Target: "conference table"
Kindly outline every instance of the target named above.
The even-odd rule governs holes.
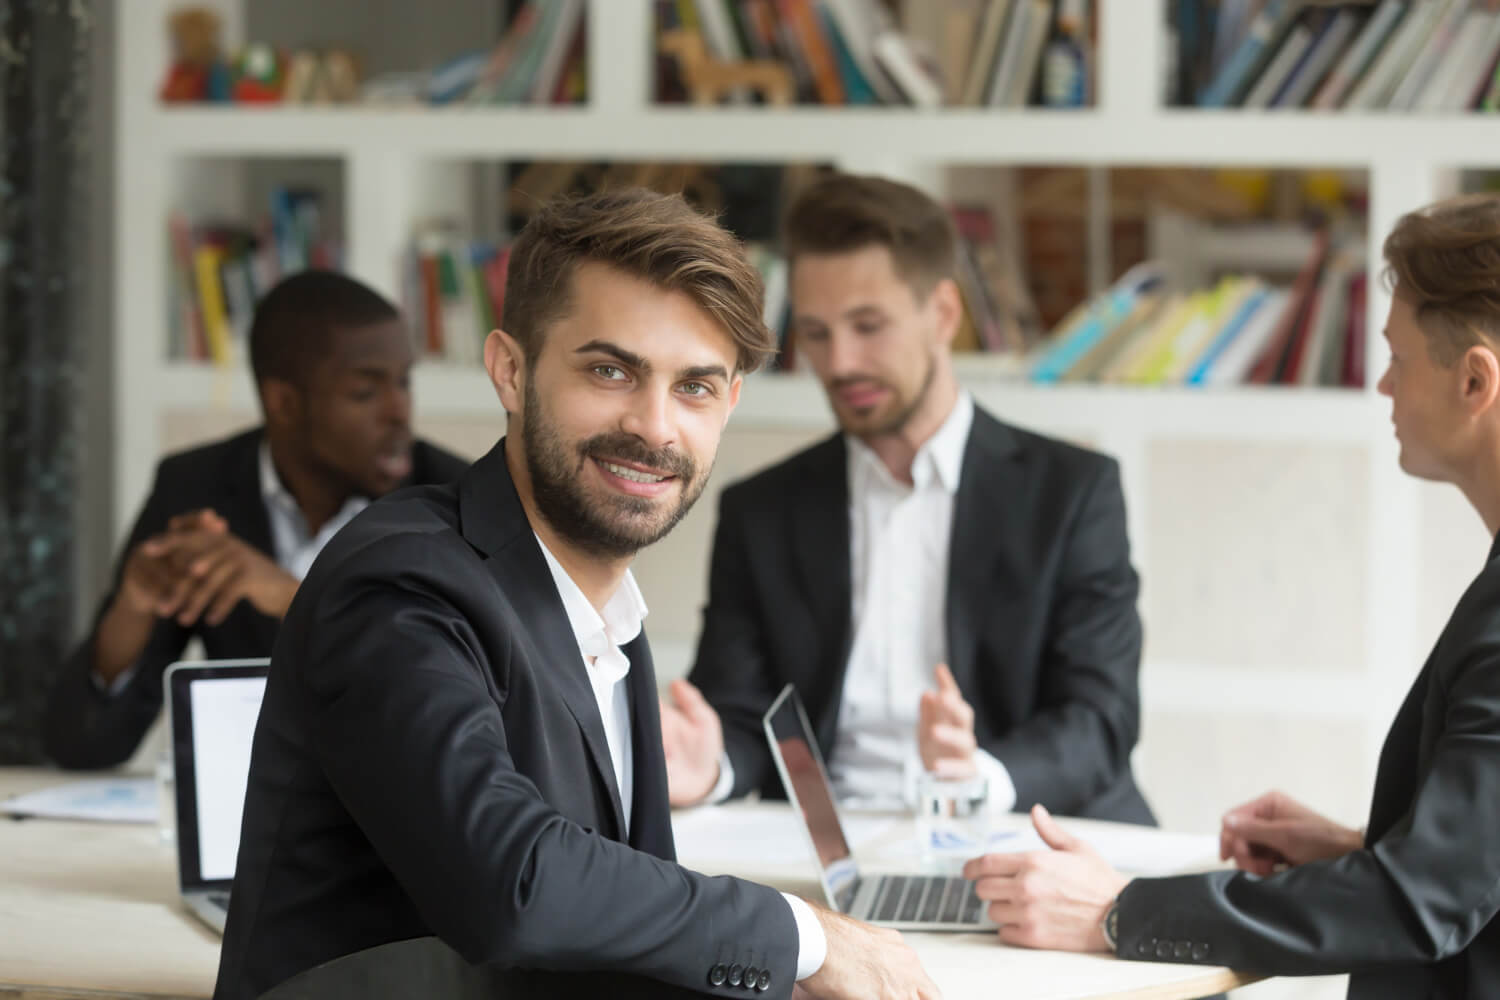
[[[219,938],[179,905],[174,848],[161,842],[154,825],[0,818],[0,1000],[67,1000],[71,998],[204,998],[210,996],[217,967]],[[1255,977],[1220,968],[1121,961],[1105,955],[1074,955],[1009,948],[990,934],[907,934],[929,973],[951,1000],[1003,997],[1007,1000],[1176,1000],[1200,996],[1254,981]],[[815,867],[789,808],[779,803],[744,803],[681,813],[673,818],[682,863],[708,873],[742,875],[821,901]],[[910,821],[895,817],[850,817],[850,836],[862,865],[898,870],[909,861]],[[0,768],[0,799],[71,780],[70,776],[42,769]],[[1068,821],[1074,832],[1112,836],[1114,825]],[[1122,827],[1149,851],[1154,835]]]

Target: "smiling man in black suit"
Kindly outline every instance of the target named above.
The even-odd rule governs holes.
[[[247,1000],[312,965],[389,942],[434,934],[469,960],[498,970],[507,997],[790,996],[795,983],[814,998],[932,998],[938,994],[900,938],[738,878],[707,878],[676,866],[652,663],[642,624],[646,609],[628,568],[636,552],[668,532],[701,494],[743,379],[775,346],[761,320],[761,281],[732,237],[679,198],[628,191],[550,203],[533,217],[512,248],[502,330],[489,334],[484,362],[509,419],[506,436],[453,487],[411,490],[374,504],[327,546],[296,596],[276,645],[255,740],[216,998]]]

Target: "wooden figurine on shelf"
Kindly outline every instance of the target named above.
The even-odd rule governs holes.
[[[660,49],[677,59],[683,81],[693,102],[697,104],[714,104],[733,91],[746,89],[759,93],[768,105],[788,105],[792,103],[794,88],[793,78],[787,67],[777,62],[764,60],[724,62],[715,59],[708,54],[702,35],[694,30],[674,29],[661,34],[659,41]]]

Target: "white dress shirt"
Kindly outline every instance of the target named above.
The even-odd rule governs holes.
[[[837,797],[846,805],[879,809],[904,809],[914,804],[916,780],[922,769],[917,739],[921,694],[936,687],[934,667],[948,659],[945,616],[954,503],[974,414],[973,398],[963,391],[938,430],[917,451],[911,469],[911,486],[896,480],[873,450],[853,435],[846,436],[853,639],[847,664],[834,751],[830,756],[830,777]],[[988,781],[988,808],[999,813],[1013,808],[1016,790],[1004,764],[980,749],[975,762]],[[733,771],[726,753],[710,801],[726,799],[733,785]]]
[[[298,502],[282,482],[275,468],[268,443],[262,441],[259,451],[259,470],[260,490],[268,515],[274,559],[279,566],[299,581],[303,580],[319,552],[337,532],[370,504],[370,499],[363,496],[350,496],[336,513],[313,534],[309,530],[306,518]]]
[[[633,757],[631,717],[626,681],[631,665],[622,647],[638,638],[648,610],[632,573],[627,570],[620,585],[599,613],[541,539],[537,536],[575,637],[599,709],[628,831],[632,813],[633,789]],[[800,981],[820,969],[826,957],[826,937],[810,905],[800,898],[782,893],[793,913],[798,931],[799,943],[796,978]]]

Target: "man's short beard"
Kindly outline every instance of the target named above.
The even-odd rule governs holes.
[[[649,450],[638,437],[621,432],[598,434],[570,447],[546,415],[533,382],[526,383],[524,403],[523,442],[534,502],[543,519],[567,541],[590,554],[607,559],[628,558],[665,536],[686,514],[703,491],[709,474],[698,476],[693,458],[676,449]],[[675,477],[681,485],[680,501],[667,517],[652,520],[651,515],[659,510],[659,504],[649,499],[616,494],[594,499],[582,484],[585,463],[604,457],[636,463]]]

